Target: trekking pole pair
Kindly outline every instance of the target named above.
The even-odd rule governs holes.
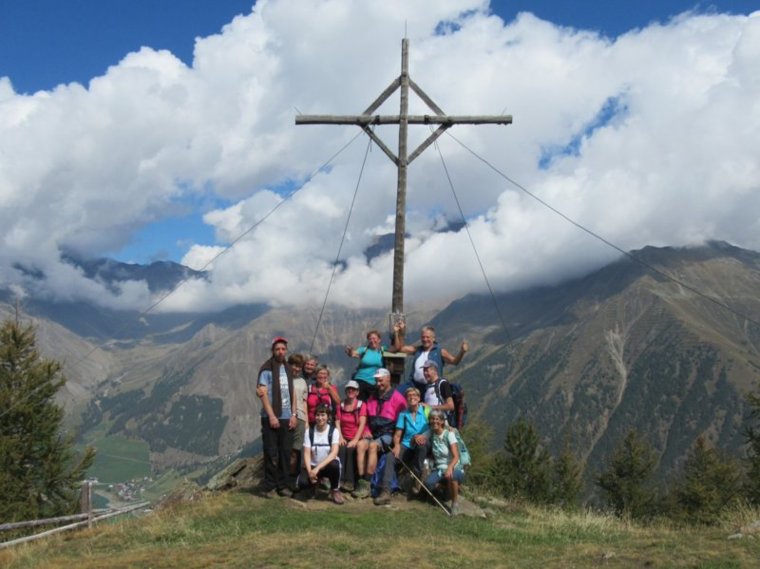
[[[420,484],[420,485],[435,502],[448,516],[452,515],[451,513],[441,502],[434,494],[423,482],[414,472],[403,460],[399,458],[399,462],[403,465],[416,482]]]

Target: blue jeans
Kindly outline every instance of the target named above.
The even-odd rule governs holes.
[[[378,443],[378,451],[385,456],[385,466],[383,471],[381,487],[389,491],[391,490],[391,485],[395,471],[395,458],[390,449],[392,442],[392,435],[386,434],[374,439],[374,442]]]
[[[444,471],[440,471],[436,469],[428,476],[425,483],[427,487],[432,489],[435,486],[440,482],[448,482],[444,477]],[[453,474],[453,479],[460,484],[463,483],[464,477],[464,471],[460,469],[454,469]]]

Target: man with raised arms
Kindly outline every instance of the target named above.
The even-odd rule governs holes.
[[[402,386],[402,391],[411,386],[417,387],[423,394],[426,387],[426,380],[424,376],[423,366],[429,359],[436,363],[439,374],[443,373],[444,364],[458,365],[469,349],[468,343],[463,340],[458,353],[455,357],[444,348],[440,347],[436,341],[435,330],[430,324],[421,328],[420,335],[420,345],[404,345],[405,322],[399,321],[394,326],[394,345],[391,351],[404,353],[413,357],[413,363],[407,383]]]

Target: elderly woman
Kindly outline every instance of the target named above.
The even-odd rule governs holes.
[[[395,427],[392,452],[396,460],[400,460],[412,470],[418,480],[421,475],[424,461],[428,452],[429,425],[425,407],[420,404],[420,391],[415,387],[408,387],[405,392],[407,408],[399,414]],[[420,488],[419,483],[415,479],[411,491],[413,495],[418,495]]]
[[[329,407],[332,415],[340,404],[340,398],[336,387],[330,383],[330,374],[329,369],[323,365],[317,368],[315,381],[308,389],[307,397],[308,421],[310,426],[315,425],[315,411],[318,405],[323,404]]]
[[[316,355],[308,354],[304,356],[303,371],[303,376],[307,383],[310,384],[314,382],[317,368],[319,363],[318,357]]]
[[[375,388],[376,384],[374,375],[377,370],[384,367],[383,362],[383,353],[388,347],[381,345],[381,339],[380,332],[376,330],[372,330],[367,333],[367,345],[355,349],[349,345],[345,347],[345,351],[348,356],[359,359],[359,364],[352,378],[359,383],[360,388],[359,395],[359,399],[366,402],[370,394]]]
[[[426,481],[426,486],[431,489],[440,483],[444,483],[451,500],[451,514],[456,515],[460,513],[458,500],[459,494],[459,487],[464,479],[464,471],[460,463],[460,456],[456,436],[450,428],[446,427],[445,420],[445,414],[441,410],[435,409],[430,412],[428,419],[430,427],[430,437],[434,462],[432,470]]]

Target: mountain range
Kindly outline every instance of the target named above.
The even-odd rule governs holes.
[[[494,431],[493,448],[499,447],[509,424],[522,416],[536,425],[545,443],[553,452],[568,447],[582,460],[588,481],[599,471],[628,430],[637,429],[658,453],[657,477],[663,481],[677,469],[696,438],[702,436],[730,454],[741,455],[743,444],[744,396],[757,388],[760,368],[760,254],[717,241],[697,248],[643,248],[583,277],[559,284],[491,296],[469,295],[438,311],[428,310],[407,314],[410,330],[428,322],[435,326],[441,344],[454,353],[464,338],[472,348],[458,368],[446,367],[445,375],[465,388],[471,418],[487,422]],[[84,303],[62,303],[25,298],[21,310],[34,321],[43,353],[63,362],[68,381],[60,399],[66,407],[68,423],[83,440],[95,441],[95,433],[146,443],[153,470],[187,467],[255,450],[259,435],[259,404],[253,387],[256,371],[267,355],[270,339],[277,334],[290,338],[290,351],[313,352],[333,370],[333,381],[342,385],[356,364],[342,353],[346,344],[357,345],[369,328],[388,329],[387,312],[328,307],[321,316],[318,308],[241,306],[210,314],[149,314],[111,310]],[[167,289],[187,277],[189,269],[169,263],[138,266],[102,260],[88,263],[89,274],[104,281],[132,278],[146,278],[152,291]],[[10,292],[0,292],[0,314],[13,314]]]

